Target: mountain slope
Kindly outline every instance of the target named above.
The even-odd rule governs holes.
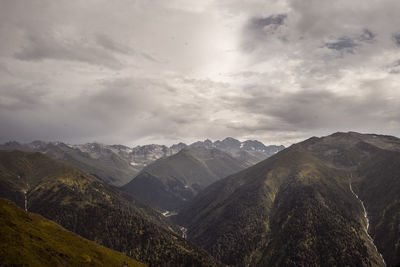
[[[240,266],[250,264],[250,266],[290,266],[294,265],[317,266],[341,266],[345,265],[358,266],[383,266],[383,261],[375,247],[382,253],[387,263],[393,265],[400,262],[398,221],[400,214],[400,189],[398,176],[399,170],[399,139],[382,136],[362,135],[354,133],[340,133],[322,138],[313,138],[293,146],[254,166],[217,182],[205,189],[184,207],[175,219],[181,224],[188,227],[188,238],[199,244],[224,263]],[[369,225],[364,215],[363,204],[369,219]]]
[[[0,146],[0,150],[13,150],[13,149],[32,152],[41,152],[54,159],[69,164],[85,171],[101,179],[110,184],[118,186],[125,184],[133,178],[139,171],[139,169],[131,165],[129,161],[120,156],[106,146],[96,143],[88,144],[80,146],[72,146],[59,142],[48,142],[36,141],[29,144],[20,144],[16,142],[9,142]]]
[[[0,264],[6,264],[37,266],[78,266],[82,265],[99,266],[146,266],[120,253],[106,248],[66,230],[52,221],[46,219],[39,215],[26,212],[10,201],[0,198]]]
[[[186,200],[191,198],[208,185],[226,176],[245,168],[246,167],[229,155],[216,149],[209,149],[201,147],[184,148],[178,153],[172,156],[158,160],[143,169],[141,173],[125,186],[121,188],[156,208],[163,210],[175,210],[181,206]]]
[[[0,196],[15,201],[21,208],[26,206],[29,211],[38,213],[58,223],[67,229],[97,243],[122,252],[152,266],[189,266],[193,265],[206,266],[215,266],[215,261],[205,252],[168,230],[170,226],[160,214],[141,204],[130,196],[75,168],[55,161],[40,153],[35,153],[16,151],[0,151]]]

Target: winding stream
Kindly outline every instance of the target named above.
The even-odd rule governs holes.
[[[381,253],[380,254],[375,244],[374,245],[374,241],[370,235],[368,231],[369,229],[369,221],[367,212],[363,202],[353,190],[352,187],[351,179],[349,179],[349,186],[350,190],[352,193],[359,201],[360,202],[364,212],[364,216],[366,220],[366,228],[364,229],[372,244],[377,252],[380,256],[382,260],[384,265],[386,266],[385,260],[384,259]],[[351,177],[352,179],[352,175],[351,173]]]

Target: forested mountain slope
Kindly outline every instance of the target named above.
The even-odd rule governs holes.
[[[36,153],[17,151],[0,151],[0,196],[10,199],[22,207],[26,207],[29,211],[34,212],[54,221],[69,230],[102,245],[122,252],[151,266],[213,266],[217,263],[204,251],[167,229],[170,225],[163,216],[137,201],[132,197],[94,177],[73,167],[55,161],[40,153]]]
[[[381,252],[387,264],[394,265],[400,262],[399,244],[400,240],[399,224],[400,212],[400,140],[394,137],[373,135],[363,135],[356,133],[338,133],[322,138],[312,138],[295,145],[252,167],[217,182],[207,188],[186,205],[175,219],[189,228],[188,237],[225,263],[240,266],[291,266],[295,265],[316,266],[383,266],[384,262],[379,253]]]

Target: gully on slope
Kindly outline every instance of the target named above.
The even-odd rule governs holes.
[[[369,221],[367,212],[363,202],[353,190],[352,187],[351,179],[352,178],[352,174],[351,174],[351,178],[349,179],[349,186],[350,190],[354,196],[358,199],[361,204],[362,208],[364,212],[364,216],[366,220],[366,226],[365,231],[375,249],[379,254],[382,260],[384,265],[386,266],[385,260],[384,259],[381,253],[380,254],[375,244],[374,245],[374,241],[370,235],[368,231],[369,229]]]

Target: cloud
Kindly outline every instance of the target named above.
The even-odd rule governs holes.
[[[154,57],[154,56],[142,51],[139,51],[117,42],[113,40],[107,36],[103,34],[97,34],[96,37],[96,42],[102,47],[113,52],[119,53],[127,55],[134,55],[141,56],[141,57],[154,62],[162,62],[162,61]]]
[[[19,51],[14,54],[16,59],[28,61],[37,61],[49,59],[54,60],[60,60],[75,61],[97,65],[105,66],[110,68],[117,69],[122,67],[122,63],[111,53],[92,44],[84,40],[68,39],[50,32],[50,33],[34,34],[27,34],[26,41]]]
[[[12,112],[16,112],[19,110],[29,110],[34,111],[38,107],[44,103],[44,99],[47,97],[48,93],[44,88],[40,88],[44,85],[42,84],[6,84],[0,87],[0,109],[3,113]]]
[[[343,55],[343,53],[354,53],[357,48],[361,45],[366,44],[371,44],[374,42],[375,38],[376,35],[369,30],[367,29],[363,29],[362,33],[359,35],[355,35],[352,37],[345,36],[341,37],[334,41],[325,43],[325,46],[330,49],[335,50],[339,52]]]
[[[374,129],[375,131],[380,127],[396,126],[398,130],[400,124],[399,113],[400,101],[396,98],[391,97],[394,87],[389,90],[384,90],[376,91],[376,87],[383,88],[390,88],[386,80],[371,80],[360,83],[364,90],[363,95],[334,93],[323,89],[315,90],[301,90],[296,92],[283,94],[279,91],[267,90],[269,91],[251,91],[230,99],[230,105],[242,110],[243,113],[252,115],[248,120],[244,120],[240,123],[229,124],[229,127],[243,131],[274,132],[278,131],[287,132],[328,132],[336,129],[340,130],[353,129]],[[252,117],[257,119],[252,121]]]
[[[277,27],[283,24],[288,15],[285,14],[280,14],[276,15],[272,15],[268,17],[264,18],[255,18],[251,19],[249,26],[250,29],[258,31],[265,29],[265,27],[272,25],[274,25],[274,27]]]
[[[339,51],[343,51],[350,53],[354,53],[355,48],[359,45],[352,39],[348,37],[342,37],[337,40],[337,41],[329,43],[326,43],[326,48],[327,46],[330,50],[331,49]]]
[[[398,46],[400,46],[400,34],[393,34],[392,38],[393,38],[394,43]]]
[[[376,1],[274,0],[251,0],[165,1],[157,0],[113,1],[59,0],[56,4],[51,0],[31,1],[6,1],[1,2],[0,15],[0,58],[0,123],[5,130],[0,134],[0,141],[16,140],[55,139],[75,143],[95,140],[107,143],[138,144],[149,142],[170,143],[176,141],[193,141],[206,138],[219,139],[227,136],[258,139],[262,141],[287,144],[312,135],[326,134],[340,130],[355,130],[400,135],[398,115],[400,94],[397,87],[400,82],[399,18],[400,2],[395,0]]]
[[[242,49],[246,52],[252,52],[260,46],[265,46],[267,42],[271,42],[270,38],[277,38],[284,39],[284,35],[282,33],[282,24],[283,26],[288,15],[284,14],[277,14],[266,17],[255,17],[250,19],[247,23],[243,30],[244,40],[243,39]]]
[[[107,36],[103,34],[97,34],[96,37],[96,42],[101,46],[106,49],[119,53],[125,54],[129,54],[131,51],[132,50],[128,47],[122,44],[116,42],[111,39]]]

